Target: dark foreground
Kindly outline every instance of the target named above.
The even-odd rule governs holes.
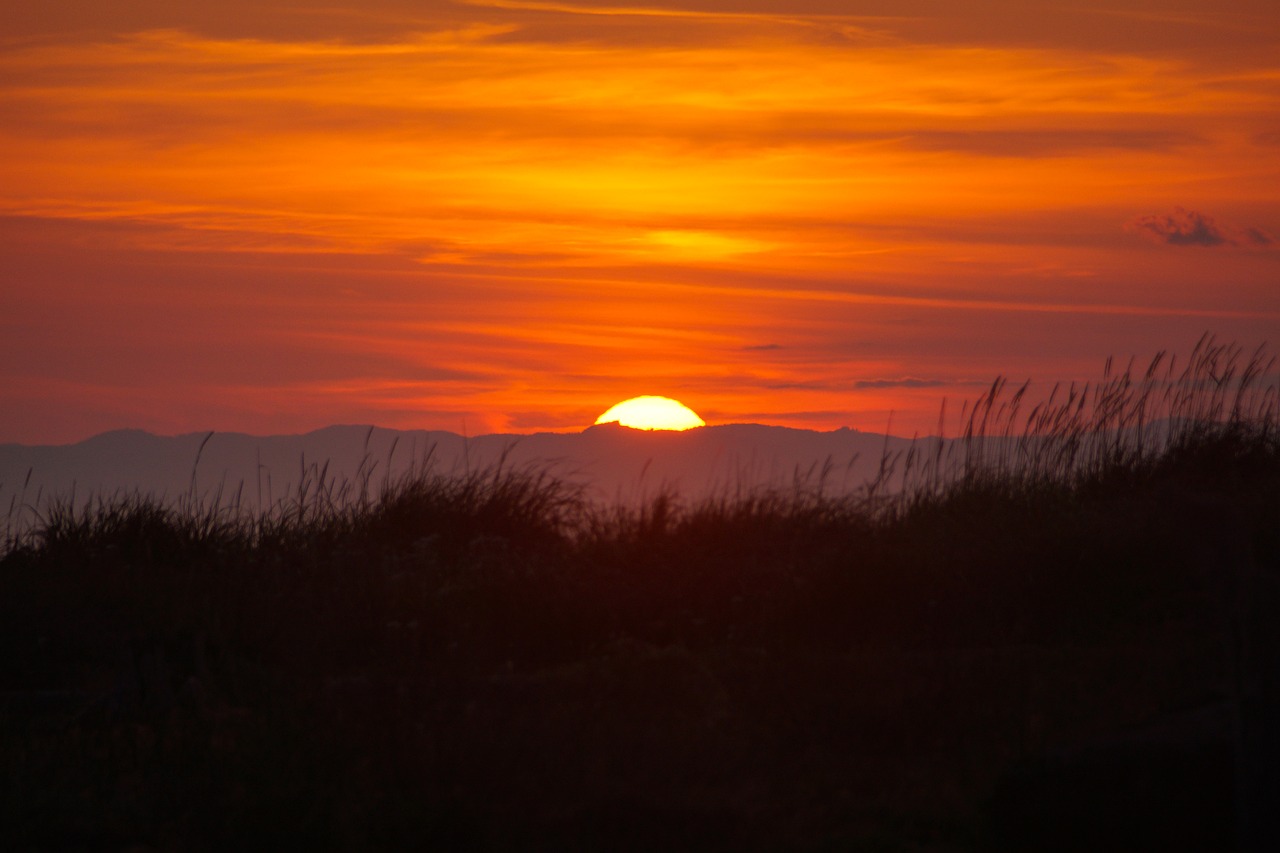
[[[690,508],[660,498],[639,512],[591,512],[560,486],[520,473],[407,481],[348,513],[314,496],[263,521],[121,498],[85,515],[55,513],[0,560],[0,845],[9,850],[433,849],[438,850],[1276,850],[1280,625],[1280,443],[1270,429],[1207,432],[1173,452],[1071,478],[974,477],[888,509],[797,494],[735,498]]]

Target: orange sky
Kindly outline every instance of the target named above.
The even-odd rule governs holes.
[[[1139,2],[693,0],[635,5],[573,2],[372,0],[291,4],[69,0],[5,13],[0,40],[0,442],[62,443],[112,428],[294,432],[349,422],[485,433],[582,429],[617,400],[645,393],[679,397],[711,423],[750,421],[826,429],[852,427],[930,430],[942,398],[970,399],[997,374],[1042,381],[1094,378],[1106,357],[1189,349],[1204,330],[1249,345],[1280,339],[1280,8],[1273,2]]]

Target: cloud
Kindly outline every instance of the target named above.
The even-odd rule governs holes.
[[[757,352],[774,351],[782,349],[782,345],[775,343],[769,343],[765,344],[745,346],[741,348],[742,351],[749,352]]]
[[[794,381],[779,381],[764,383],[761,387],[771,391],[831,391],[840,389],[839,384],[820,380],[796,380]]]
[[[1167,151],[1203,141],[1191,133],[1157,130],[1097,129],[1085,130],[1051,127],[1041,130],[973,130],[969,131],[923,130],[912,132],[903,142],[905,146],[926,150],[963,152],[979,156],[1010,157],[1051,157],[1103,151]]]
[[[1275,245],[1275,240],[1259,229],[1218,223],[1212,218],[1202,213],[1176,206],[1171,213],[1142,216],[1130,221],[1127,226],[1128,230],[1140,233],[1159,243],[1176,246],[1225,247],[1246,247],[1255,248]]]
[[[909,377],[894,379],[882,379],[860,380],[855,382],[853,387],[860,390],[873,389],[900,388],[931,388],[954,384],[943,380],[935,379],[926,379]]]

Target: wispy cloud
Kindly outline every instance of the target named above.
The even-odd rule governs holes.
[[[102,380],[200,372],[188,399],[276,410],[242,389],[259,379],[217,353],[281,339],[252,369],[311,384],[296,406],[406,407],[368,377],[410,381],[423,411],[504,413],[527,428],[570,423],[593,401],[705,382],[704,405],[737,419],[784,407],[799,424],[883,426],[881,415],[838,414],[855,398],[885,410],[949,389],[940,378],[1023,365],[1028,353],[1105,352],[1113,330],[1230,329],[1275,328],[1275,251],[1130,251],[1137,238],[1114,224],[1169,205],[1168,187],[1195,187],[1195,206],[1246,221],[1248,229],[1188,211],[1134,219],[1129,228],[1164,246],[1275,247],[1275,151],[1280,81],[1274,50],[1249,60],[1280,37],[1274,25],[1227,31],[1163,20],[1116,28],[1062,4],[907,2],[903,19],[844,14],[894,5],[864,0],[366,0],[317,0],[286,12],[246,0],[197,0],[164,6],[63,0],[16,9],[0,40],[0,269],[0,387],[22,370]],[[187,401],[156,385],[155,411],[183,409]],[[1221,14],[1232,19],[1275,0],[1243,0]],[[18,408],[0,397],[0,430]],[[54,19],[75,25],[58,37]]]
[[[1099,129],[1095,130],[1059,127],[1050,127],[1036,130],[970,130],[966,131],[928,130],[910,134],[904,144],[926,150],[954,151],[996,157],[1039,157],[1062,156],[1093,152],[1120,151],[1165,151],[1204,142],[1198,135],[1182,132],[1133,129]]]
[[[911,377],[904,377],[900,378],[884,378],[860,380],[853,383],[854,389],[863,390],[898,388],[935,388],[955,384],[953,380],[932,379]]]
[[[1262,248],[1274,245],[1275,241],[1260,229],[1251,227],[1241,227],[1225,223],[1220,224],[1213,218],[1205,214],[1178,206],[1171,213],[1140,216],[1127,224],[1130,229],[1160,243],[1175,246]]]
[[[504,10],[601,17],[656,18],[672,18],[719,22],[743,22],[810,27],[819,27],[835,24],[847,35],[859,31],[854,25],[858,21],[879,24],[905,19],[892,16],[840,14],[793,14],[769,11],[745,11],[734,9],[696,8],[683,8],[678,6],[593,4],[561,2],[542,2],[538,0],[455,0],[459,5]]]

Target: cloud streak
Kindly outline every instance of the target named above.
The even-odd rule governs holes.
[[[1158,243],[1172,246],[1213,248],[1217,247],[1262,248],[1273,246],[1276,242],[1260,229],[1219,223],[1208,215],[1181,207],[1175,207],[1171,213],[1142,216],[1130,221],[1128,228]]]
[[[955,384],[953,380],[931,379],[907,377],[892,379],[875,379],[859,380],[853,383],[854,388],[860,390],[869,390],[899,388],[936,388]]]
[[[317,413],[386,410],[374,387],[411,387],[424,412],[488,412],[490,425],[570,424],[599,401],[699,387],[708,408],[767,420],[807,419],[807,426],[857,424],[834,413],[881,409],[862,425],[883,427],[883,413],[944,387],[944,378],[1019,369],[1036,353],[1106,353],[1117,338],[1151,337],[1151,349],[1178,345],[1169,329],[1274,330],[1276,252],[1133,251],[1135,236],[1115,224],[1131,219],[1135,197],[1158,211],[1194,186],[1198,210],[1230,212],[1252,227],[1238,228],[1199,212],[1137,218],[1128,228],[1163,246],[1268,248],[1280,232],[1273,116],[1280,113],[1280,71],[1273,50],[1250,65],[1258,41],[1277,42],[1280,27],[1251,26],[1243,32],[1153,20],[1143,28],[1099,27],[1097,15],[1025,0],[313,0],[304,12],[248,2],[26,4],[7,22],[0,49],[0,387],[42,370],[52,389],[85,371],[105,386],[148,382],[156,389],[152,412],[260,409],[268,431],[275,409],[246,390],[228,352],[286,339],[297,355],[271,347],[254,369],[281,373],[304,394],[298,407],[334,405]],[[1243,0],[1221,15],[1278,21],[1273,1]],[[156,376],[198,376],[185,400]],[[71,397],[48,410],[70,424]]]

